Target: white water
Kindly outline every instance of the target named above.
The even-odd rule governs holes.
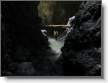
[[[50,46],[52,50],[52,52],[53,50],[55,54],[56,52],[56,58],[58,58],[60,56],[61,52],[61,48],[63,47],[64,43],[60,41],[53,38],[48,38],[49,44],[50,42]]]

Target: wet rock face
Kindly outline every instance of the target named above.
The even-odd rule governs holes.
[[[38,14],[37,9],[36,9],[39,2],[3,2],[1,3],[2,7],[2,75],[37,75],[37,74],[38,73],[33,73],[37,71],[37,69],[38,69],[36,64],[40,64],[41,66],[43,69],[42,71],[40,69],[38,72],[39,73],[38,75],[40,75],[40,72],[42,75],[46,75],[47,74],[41,72],[44,71],[43,72],[47,71],[45,69],[46,65],[47,66],[50,67],[48,64],[51,62],[49,61],[48,63],[48,56],[50,56],[51,55],[49,51],[47,50],[50,50],[47,37],[43,36],[43,35],[41,32],[41,20],[38,16]],[[45,66],[44,68],[41,64],[42,64]]]
[[[75,16],[76,16],[75,20],[71,24],[73,28],[66,38],[64,46],[62,49],[62,53],[64,66],[64,74],[67,75],[79,75],[77,76],[84,75],[93,75],[93,76],[97,75],[101,75],[101,2],[97,1],[98,2],[89,1],[87,2],[82,2],[82,3],[79,10],[76,14]]]

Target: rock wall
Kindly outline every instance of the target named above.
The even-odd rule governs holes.
[[[76,16],[75,20],[71,23],[71,25],[73,28],[66,38],[64,46],[62,49],[62,53],[64,68],[64,75],[83,76],[89,76],[89,75],[93,76],[97,75],[95,76],[101,75],[101,2],[99,1],[93,2],[95,1],[84,1],[80,6],[80,8],[76,14],[75,16]]]
[[[14,2],[8,1],[10,2],[1,2],[2,12],[1,10],[2,20],[2,25],[1,29],[2,33],[2,76],[9,76],[26,75],[53,75],[54,72],[49,72],[53,69],[51,64],[52,64],[49,59],[49,56],[54,55],[51,51],[49,47],[48,39],[41,33],[41,28],[43,28],[41,25],[41,20],[38,16],[37,6],[39,2],[31,2],[33,1],[27,2],[27,1],[22,2],[18,1]]]

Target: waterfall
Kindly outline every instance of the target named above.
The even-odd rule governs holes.
[[[56,54],[54,58],[55,58],[56,61],[60,56],[62,52],[61,51],[62,46],[63,48],[64,42],[62,42],[58,40],[54,39],[56,38],[50,38],[49,36],[48,40],[50,44],[51,45],[49,45],[53,52]]]

